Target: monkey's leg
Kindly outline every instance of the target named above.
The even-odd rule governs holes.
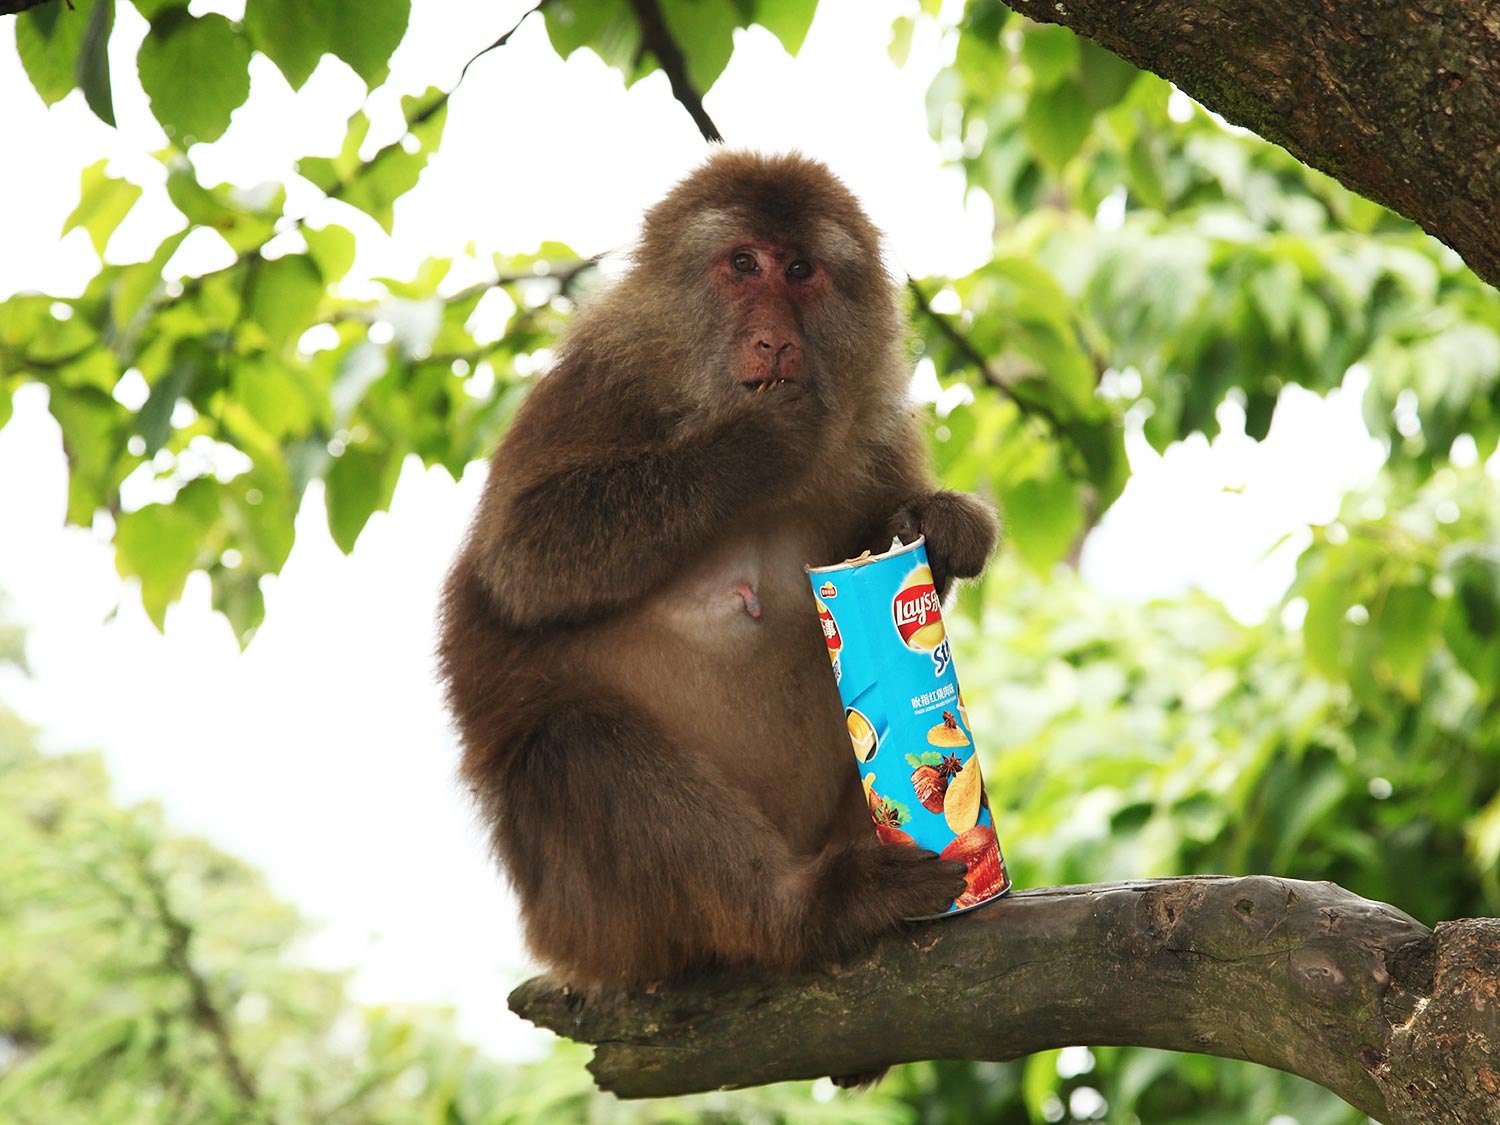
[[[903,917],[940,910],[963,888],[962,865],[941,861],[932,853],[870,840],[831,848],[817,858],[792,856],[775,825],[746,799],[624,707],[594,702],[556,707],[549,720],[507,751],[487,777],[468,773],[495,828],[495,842],[521,898],[527,935],[534,951],[574,983],[660,981],[709,964],[761,964],[783,967],[836,957],[864,944]]]

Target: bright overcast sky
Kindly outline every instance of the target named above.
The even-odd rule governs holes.
[[[451,778],[456,751],[438,700],[430,660],[434,595],[476,495],[477,471],[459,485],[409,464],[389,515],[376,515],[347,560],[328,539],[319,494],[308,494],[290,563],[267,590],[268,620],[243,656],[196,581],[159,636],[114,573],[110,550],[86,531],[62,529],[66,484],[59,439],[38,387],[17,396],[15,418],[0,434],[0,587],[30,634],[33,680],[0,679],[0,694],[42,728],[49,749],[102,748],[124,799],[159,799],[177,829],[200,833],[266,870],[273,887],[322,924],[306,955],[326,967],[359,966],[358,993],[371,1000],[452,1003],[468,1036],[502,1051],[532,1042],[503,999],[528,966],[515,934],[514,909]],[[451,103],[444,144],[417,188],[398,205],[395,238],[333,206],[325,214],[360,231],[359,273],[405,275],[426,255],[530,251],[545,237],[590,254],[627,244],[642,209],[701,157],[704,145],[658,74],[626,92],[619,77],[590,55],[558,60],[537,20],[476,64]],[[801,148],[833,165],[888,233],[895,262],[915,274],[965,272],[985,259],[985,207],[965,207],[963,185],[927,138],[923,94],[942,47],[920,35],[904,72],[885,57],[887,27],[905,3],[824,0],[799,60],[758,28],[740,37],[732,65],[706,98],[709,111],[730,142],[769,149]],[[1162,459],[1132,442],[1135,478],[1086,553],[1084,570],[1101,588],[1136,597],[1203,586],[1249,617],[1270,607],[1290,576],[1290,555],[1258,567],[1255,560],[1288,529],[1332,516],[1339,490],[1370,475],[1380,455],[1362,432],[1352,394],[1294,411],[1259,448],[1242,437],[1184,443]],[[0,297],[26,287],[74,294],[97,266],[85,231],[55,237],[76,202],[80,169],[104,156],[149,193],[109,247],[112,260],[142,259],[174,224],[157,162],[139,154],[164,143],[136,88],[116,78],[118,134],[94,120],[77,93],[46,111],[26,82],[14,53],[13,20],[0,22],[0,91],[10,152],[28,154],[25,176],[7,176],[0,216]],[[260,58],[255,59],[251,101],[221,142],[192,152],[206,178],[248,185],[286,175],[296,155],[335,152],[363,87],[330,57],[298,95]],[[416,0],[411,30],[393,62],[392,84],[400,94],[452,83],[464,61],[530,6],[481,0]],[[121,4],[111,67],[126,76],[145,23]],[[208,240],[183,265],[196,272],[222,263]],[[394,129],[393,97],[375,103]],[[237,15],[229,3],[193,5]]]

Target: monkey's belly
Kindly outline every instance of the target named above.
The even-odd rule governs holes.
[[[832,840],[871,830],[849,738],[809,585],[799,564],[766,567],[767,557],[741,553],[694,572],[609,627],[612,643],[596,647],[611,654],[608,665],[593,668],[605,684],[645,708],[676,749],[714,772],[741,800],[765,813],[796,853],[814,855]],[[726,830],[732,830],[734,810],[725,808]]]

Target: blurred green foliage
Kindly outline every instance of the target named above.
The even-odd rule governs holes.
[[[0,706],[0,1122],[18,1125],[183,1125],[190,1122],[252,1123],[514,1125],[587,1120],[595,1125],[671,1125],[697,1121],[754,1122],[769,1125],[899,1125],[901,1109],[883,1102],[848,1105],[814,1097],[807,1083],[657,1102],[620,1103],[597,1095],[585,1067],[589,1050],[565,1043],[543,1061],[525,1065],[497,1064],[458,1039],[448,1011],[362,1006],[349,998],[344,976],[304,967],[294,949],[306,926],[291,907],[275,898],[255,871],[205,842],[171,832],[155,805],[124,806],[113,800],[100,758],[93,754],[44,755],[15,713]]]
[[[1005,507],[1012,551],[963,595],[952,625],[1004,843],[1021,885],[1215,870],[1330,879],[1431,921],[1500,911],[1500,491],[1492,456],[1500,439],[1500,297],[1412,225],[1205,112],[1165,84],[1058,27],[1030,25],[995,0],[914,1],[891,29],[890,58],[901,66],[917,34],[938,33],[949,51],[926,99],[932,136],[994,211],[994,254],[967,277],[912,279],[915,347],[945,388],[970,388],[931,416],[932,447],[946,484],[994,494]],[[80,297],[25,293],[0,303],[0,425],[21,383],[45,385],[70,458],[69,521],[112,530],[119,564],[158,623],[194,569],[208,573],[217,605],[247,641],[264,614],[259,583],[287,560],[294,515],[310,482],[322,481],[332,537],[348,551],[410,456],[459,475],[502,431],[594,271],[565,245],[486,260],[487,282],[457,287],[446,258],[351,291],[341,284],[372,221],[385,229],[440,142],[451,87],[408,94],[404,134],[368,155],[369,116],[354,114],[338,153],[301,159],[298,186],[342,205],[348,222],[313,227],[287,207],[287,185],[204,185],[190,145],[220,135],[249,91],[247,64],[258,51],[299,88],[326,52],[377,88],[407,23],[407,0],[350,5],[249,0],[239,22],[167,0],[132,0],[151,26],[137,58],[139,79],[172,143],[157,155],[181,223],[144,262],[103,263]],[[1226,1061],[1121,1048],[1042,1054],[1013,1064],[929,1063],[902,1068],[863,1100],[817,1101],[804,1086],[635,1108],[592,1096],[573,1047],[531,1068],[496,1067],[459,1045],[440,1015],[358,1010],[335,978],[295,968],[284,954],[297,922],[239,863],[166,832],[153,810],[114,807],[95,759],[39,757],[12,718],[4,717],[0,808],[0,1113],[21,1120],[531,1120],[1011,1122],[1078,1121],[1356,1123],[1360,1115],[1306,1082]],[[1353,369],[1363,372],[1365,424],[1388,450],[1381,478],[1328,525],[1312,529],[1280,614],[1246,626],[1205,596],[1137,606],[1101,598],[1064,566],[1128,482],[1125,435],[1135,428],[1156,448],[1219,429],[1225,403],[1241,408],[1250,437],[1265,436],[1291,383],[1324,394]],[[78,87],[101,120],[114,120],[108,42],[119,0],[45,4],[18,17],[17,46],[31,83],[49,105]],[[795,53],[813,20],[816,0],[661,0],[661,13],[701,94],[730,60],[735,30],[757,22]],[[658,67],[628,1],[546,0],[541,15],[557,52],[593,51],[633,82]],[[90,166],[66,229],[84,228],[101,256],[143,189]],[[166,271],[186,238],[219,238],[231,261],[196,278]]]

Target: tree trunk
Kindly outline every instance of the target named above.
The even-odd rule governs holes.
[[[956,918],[912,924],[845,965],[792,976],[710,975],[641,992],[580,992],[539,977],[516,988],[509,1003],[524,1018],[598,1047],[590,1068],[600,1086],[626,1097],[659,1096],[874,1070],[895,1063],[936,1058],[1006,1060],[1065,1045],[1138,1045],[1246,1059],[1302,1075],[1388,1125],[1500,1122],[1500,920],[1450,921],[1430,930],[1392,906],[1365,900],[1334,885],[1258,876],[1239,878],[1204,876],[1022,891]]]
[[[1362,0],[1356,4],[1319,0],[1008,0],[1010,7],[1036,21],[1065,25],[1140,67],[1159,74],[1226,119],[1250,129],[1352,189],[1408,217],[1456,250],[1481,279],[1500,286],[1500,2],[1493,0]]]

